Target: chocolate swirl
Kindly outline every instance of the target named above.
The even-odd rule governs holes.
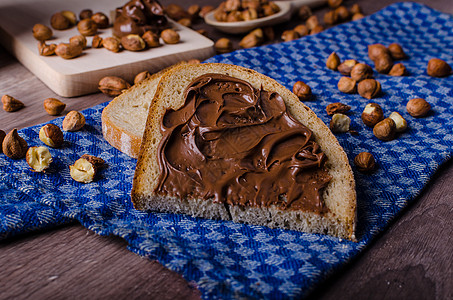
[[[255,89],[246,81],[220,74],[206,74],[195,79],[185,91],[185,105],[177,110],[167,110],[162,120],[161,129],[163,136],[158,151],[160,175],[156,193],[163,195],[194,198],[211,199],[216,202],[236,205],[260,207],[274,205],[281,209],[293,209],[323,213],[328,211],[322,199],[322,190],[332,178],[324,168],[326,157],[312,137],[312,132],[290,115],[282,98],[278,93]]]

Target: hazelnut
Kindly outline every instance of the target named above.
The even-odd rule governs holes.
[[[362,13],[356,13],[355,15],[354,13],[351,19],[353,21],[361,19],[365,17]]]
[[[300,24],[301,25],[297,25],[293,30],[298,33],[299,36],[302,37],[308,35],[309,33],[308,27],[306,25]],[[271,38],[270,40],[272,40]]]
[[[3,151],[2,148],[2,144],[4,139],[6,135],[6,133],[2,130],[0,130],[0,153],[4,152]]]
[[[353,79],[349,77],[341,77],[337,85],[338,88],[341,92],[346,93],[352,94],[356,92],[356,81]]]
[[[361,6],[360,8],[359,4],[355,3],[357,4],[353,4],[349,10],[351,14],[355,14],[362,13]]]
[[[56,44],[52,44],[48,45],[44,42],[42,42],[38,44],[38,50],[40,55],[44,56],[48,56],[55,55],[55,50],[57,46]]]
[[[63,134],[60,128],[57,126],[53,124],[47,124],[42,127],[41,128],[39,132],[39,139],[45,144],[53,148],[58,148],[62,145],[64,140],[63,138]]]
[[[351,16],[349,11],[348,10],[345,6],[339,6],[339,7],[335,9],[336,14],[338,18],[338,21],[341,22],[348,20],[350,17]]]
[[[97,27],[97,28],[101,29],[105,29],[109,27],[109,19],[105,14],[101,12],[97,12],[91,16],[91,20],[93,20]]]
[[[64,16],[61,12],[56,12],[58,13],[53,14],[51,18],[51,27],[54,29],[59,30],[63,30],[67,29],[71,27],[71,23],[69,19]]]
[[[184,18],[190,18],[190,17],[189,13],[185,11],[183,7],[177,4],[170,4],[165,7],[165,12],[168,16],[170,18],[177,21]]]
[[[363,80],[364,79],[371,78],[373,75],[373,71],[371,67],[369,65],[361,63],[356,63],[351,70],[350,74],[351,78],[357,82],[359,82]]]
[[[390,55],[387,54],[379,56],[376,60],[375,58],[374,62],[376,71],[380,72],[378,73],[388,74],[393,65],[393,61]]]
[[[358,83],[357,88],[359,95],[367,99],[371,99],[375,97],[379,94],[381,90],[381,86],[379,82],[374,79],[365,79]]]
[[[93,36],[91,45],[93,49],[94,48],[99,48],[103,47],[103,41],[102,37],[98,36],[100,35],[96,35],[94,36]]]
[[[328,0],[327,2],[329,6],[329,7],[334,8],[336,8],[340,6],[343,2],[343,0]]]
[[[151,75],[148,71],[144,71],[139,73],[135,76],[134,80],[134,84],[137,84],[150,77],[151,77]]]
[[[80,47],[83,49],[85,49],[87,44],[87,39],[82,35],[76,35],[78,36],[74,36],[69,39],[69,43]]]
[[[216,41],[214,46],[216,51],[219,53],[227,53],[232,51],[233,50],[233,46],[231,41],[227,38],[220,38],[220,39]]]
[[[304,5],[300,7],[298,11],[298,16],[301,21],[306,21],[311,15],[312,17],[312,12],[311,8],[307,5]]]
[[[82,10],[79,14],[79,19],[81,20],[86,19],[90,19],[93,14],[93,11],[90,9],[86,9]]]
[[[198,4],[194,4],[190,6],[189,6],[187,10],[187,13],[192,17],[190,18],[194,19],[198,16],[201,9],[201,8]]]
[[[364,124],[370,127],[374,127],[376,124],[384,119],[384,114],[382,109],[380,105],[376,103],[370,103],[365,106],[365,107],[361,115],[361,118]]]
[[[427,74],[433,77],[444,77],[448,76],[452,73],[452,69],[450,65],[443,60],[436,58],[434,58],[429,60],[427,67]]]
[[[345,115],[340,113],[337,113],[332,116],[332,118],[330,122],[330,130],[334,133],[344,133],[349,131],[349,127],[351,121],[349,117]]]
[[[4,138],[2,144],[2,150],[5,155],[10,158],[15,159],[19,159],[24,158],[28,149],[28,145],[26,141],[21,137],[19,136],[16,128],[15,128],[7,134]]]
[[[420,98],[416,98],[409,100],[406,106],[406,108],[409,114],[414,117],[423,117],[427,115],[431,109],[431,105],[424,99]]]
[[[326,111],[329,116],[333,115],[337,113],[344,114],[350,110],[351,108],[349,105],[343,104],[339,102],[335,102],[337,103],[332,103],[328,105],[327,104]]]
[[[93,181],[97,172],[99,168],[103,167],[105,163],[103,159],[87,154],[83,154],[70,168],[70,174],[72,178],[76,181],[83,183],[89,183]]]
[[[335,10],[331,10],[327,12],[324,15],[323,19],[325,24],[328,25],[333,25],[337,23],[338,23],[338,16]]]
[[[39,41],[43,41],[48,40],[52,37],[53,33],[51,29],[45,25],[41,24],[35,24],[33,28],[33,36]]]
[[[319,21],[317,16],[315,15],[311,15],[306,21],[306,25],[309,30],[310,31],[314,29],[315,27],[319,25]]]
[[[389,118],[385,118],[385,119],[377,123],[373,128],[373,132],[376,137],[381,140],[385,141],[389,141],[394,139],[396,132],[396,126],[395,122],[391,119]]]
[[[145,42],[148,47],[151,48],[157,47],[161,45],[159,40],[159,36],[151,31],[146,31],[142,36],[142,38]]]
[[[55,98],[48,98],[44,100],[43,105],[46,112],[50,115],[54,116],[56,115],[60,115],[64,110],[66,106],[66,104]]]
[[[74,58],[78,56],[83,53],[83,48],[79,45],[67,43],[60,43],[55,49],[55,54],[56,54],[64,59],[70,59]]]
[[[119,77],[115,76],[107,76],[102,78],[99,82],[99,83],[98,87],[101,92],[109,96],[114,97],[118,96],[125,90],[126,90],[131,87],[129,83],[123,79]]]
[[[295,30],[287,30],[282,33],[281,39],[286,42],[289,41],[295,40],[301,37],[299,35]]]
[[[354,163],[359,171],[365,173],[373,171],[375,168],[375,161],[374,157],[371,153],[367,152],[360,152],[354,159]]]
[[[293,92],[299,99],[303,101],[308,100],[311,98],[312,94],[311,88],[308,85],[301,81],[297,81],[293,86]]]
[[[121,38],[121,45],[122,45],[124,49],[131,51],[140,51],[144,49],[145,49],[146,45],[145,41],[138,35],[136,34],[130,34]]]
[[[192,27],[192,22],[190,18],[185,18],[178,20],[178,23],[182,25],[182,26],[189,27],[189,28]]]
[[[17,99],[9,95],[6,94],[2,96],[1,100],[3,104],[3,109],[7,112],[14,112],[18,110],[19,110],[25,106],[24,103]]]
[[[338,71],[342,74],[348,76],[349,76],[352,69],[358,62],[354,59],[348,59],[341,63],[338,67]]]
[[[245,48],[250,48],[261,45],[263,42],[264,38],[264,34],[262,30],[262,29],[259,28],[252,31],[242,38],[239,44],[240,47]]]
[[[121,49],[121,44],[119,40],[115,37],[107,37],[103,39],[102,44],[103,47],[108,50],[116,53],[120,51]]]
[[[394,65],[393,66],[390,70],[388,74],[388,75],[393,76],[403,76],[407,75],[407,71],[405,67],[402,63],[398,63]]]
[[[76,111],[70,111],[65,117],[63,121],[62,126],[64,131],[77,131],[81,129],[85,124],[85,117],[80,112]]]
[[[80,33],[81,34],[85,36],[94,36],[97,32],[98,27],[97,26],[95,22],[91,19],[83,19],[77,24],[77,28]]]
[[[209,5],[207,5],[202,7],[199,13],[199,16],[202,18],[204,18],[206,14],[214,10],[215,8],[216,7]]]
[[[395,122],[396,130],[396,132],[402,132],[406,130],[407,128],[407,121],[397,112],[392,112],[389,117],[391,119]]]
[[[325,28],[321,25],[318,25],[316,26],[311,30],[309,34],[311,35],[319,33],[323,31],[324,29]]]
[[[392,58],[392,59],[397,60],[405,59],[407,56],[399,43],[393,43],[388,46],[388,49]]]
[[[71,27],[77,24],[77,17],[75,13],[71,11],[66,10],[61,12],[61,14],[69,20],[70,26]]]
[[[378,58],[383,55],[390,55],[390,53],[389,51],[384,45],[380,44],[371,44],[373,45],[368,45],[368,55],[370,59],[374,61]]]
[[[50,165],[52,161],[52,157],[48,148],[44,146],[35,147],[37,146],[33,147],[30,147],[26,153],[26,161],[28,164],[34,171],[38,172],[42,172],[49,168]]]
[[[326,62],[327,69],[328,68],[332,70],[337,70],[341,62],[339,56],[335,53],[337,52],[332,52],[329,56]]]
[[[202,35],[206,37],[208,37],[209,34],[208,33],[205,29],[199,29],[195,31]]]
[[[170,44],[177,44],[180,40],[180,36],[175,30],[171,29],[166,29],[161,32],[161,37],[165,43]]]

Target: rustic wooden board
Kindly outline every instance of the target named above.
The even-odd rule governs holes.
[[[56,56],[45,57],[38,54],[37,42],[32,35],[32,29],[35,23],[40,23],[50,26],[50,17],[56,12],[69,9],[78,15],[81,10],[88,8],[96,12],[103,12],[108,15],[116,8],[125,4],[126,0],[100,0],[92,1],[88,0],[68,1],[44,0],[37,1],[31,0],[5,0],[0,2],[0,43],[10,52],[27,68],[56,93],[61,96],[70,97],[92,93],[97,91],[97,84],[102,77],[109,75],[114,75],[122,77],[131,82],[135,75],[144,70],[154,72],[179,61],[195,58],[202,60],[214,54],[213,44],[211,40],[188,28],[171,21],[173,27],[177,30],[181,37],[180,43],[172,45],[164,44],[160,47],[139,52],[123,51],[119,53],[114,53],[104,49],[88,48],[80,57],[68,61]],[[62,31],[53,30],[54,36],[48,43],[68,42],[69,38],[79,34],[76,27]],[[101,37],[112,36],[111,29],[98,30]],[[92,37],[87,37],[89,48],[90,46]]]

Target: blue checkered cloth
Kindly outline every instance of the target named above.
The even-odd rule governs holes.
[[[326,124],[331,120],[324,110],[327,105],[338,101],[352,106],[352,128],[358,131],[359,135],[343,134],[336,135],[351,161],[359,152],[368,151],[374,154],[378,163],[377,171],[369,175],[360,174],[353,165],[358,197],[358,243],[323,235],[306,233],[212,220],[198,219],[182,215],[144,212],[133,209],[129,196],[136,161],[110,146],[102,137],[100,116],[105,103],[84,111],[87,124],[81,132],[64,132],[65,144],[61,149],[50,149],[54,159],[50,172],[46,174],[31,172],[25,160],[13,161],[0,154],[0,238],[76,220],[99,235],[118,235],[128,242],[131,251],[158,261],[170,269],[180,273],[188,280],[196,282],[204,298],[253,298],[286,299],[306,296],[314,287],[360,252],[409,204],[414,200],[441,164],[451,158],[453,141],[453,75],[446,78],[431,78],[426,73],[427,61],[435,56],[453,64],[453,18],[416,3],[401,3],[392,5],[373,15],[329,29],[316,35],[290,42],[237,51],[229,54],[213,57],[207,61],[235,64],[254,69],[274,78],[289,89],[299,80],[306,82],[313,89],[314,99],[307,103]],[[336,86],[341,74],[325,68],[325,60],[331,52],[336,51],[342,59],[353,58],[373,66],[367,55],[367,45],[377,43],[387,44],[399,42],[410,57],[403,62],[411,75],[404,77],[393,77],[375,73],[375,78],[381,82],[383,93],[373,101],[381,105],[386,115],[398,110],[409,122],[408,130],[392,141],[384,142],[375,138],[371,129],[363,125],[359,115],[368,101],[358,95],[341,94]],[[109,165],[92,184],[81,184],[71,179],[68,168],[83,152],[102,157]],[[406,111],[405,106],[408,100],[415,97],[425,98],[432,106],[432,112],[425,118],[414,119]],[[34,126],[20,131],[30,146],[43,145],[37,136],[41,126]],[[51,122],[61,127],[62,117]]]

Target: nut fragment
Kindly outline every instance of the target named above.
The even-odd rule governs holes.
[[[395,122],[396,130],[396,132],[402,132],[406,130],[407,128],[407,121],[397,112],[392,112],[389,117],[391,119]]]
[[[39,139],[45,144],[53,148],[58,148],[62,145],[64,140],[63,138],[63,134],[61,130],[57,125],[51,124],[47,124],[42,127],[41,128],[39,132]]]
[[[368,65],[363,63],[356,63],[351,70],[350,74],[351,78],[357,82],[361,81],[364,79],[370,78],[373,76],[373,72],[372,68]]]
[[[44,146],[35,147],[37,146],[33,147],[30,147],[26,153],[26,161],[31,168],[35,171],[38,172],[42,172],[49,168],[50,165],[52,161],[52,157],[50,152],[48,148]]]
[[[337,85],[338,88],[341,92],[346,93],[352,94],[356,92],[356,81],[353,79],[349,77],[343,76],[345,77],[341,77]]]
[[[149,48],[152,48],[157,47],[161,45],[159,40],[159,36],[151,31],[146,31],[142,36],[143,39]]]
[[[72,59],[82,54],[83,50],[83,49],[80,45],[76,44],[64,43],[60,43],[55,49],[55,54],[56,54],[64,59]]]
[[[69,19],[62,14],[62,12],[57,12],[51,16],[51,27],[57,30],[63,30],[67,29],[71,27],[71,23]]]
[[[307,26],[303,24],[299,24],[301,25],[297,25],[293,30],[301,37],[305,36],[309,34],[309,30]],[[271,37],[269,40],[273,40]]]
[[[62,126],[64,131],[77,131],[81,129],[85,124],[85,117],[80,112],[76,111],[70,111],[65,117],[63,121]]]
[[[66,106],[66,104],[59,100],[55,98],[48,98],[44,100],[43,104],[44,108],[48,114],[53,116],[61,114],[64,110]]]
[[[131,51],[140,51],[144,49],[145,49],[146,45],[145,41],[138,35],[136,34],[130,34],[121,38],[121,45],[122,45],[124,49]]]
[[[343,104],[339,102],[335,102],[337,103],[332,103],[328,105],[327,104],[326,111],[329,116],[333,115],[337,113],[344,114],[350,110],[351,108],[349,105]]]
[[[33,36],[39,41],[43,41],[48,40],[52,37],[53,33],[51,29],[45,25],[41,24],[35,24],[32,31],[33,31]]]
[[[216,52],[221,53],[227,53],[232,51],[233,49],[232,41],[227,38],[220,38],[220,39],[216,41],[214,45]]]
[[[329,56],[326,62],[327,69],[328,68],[332,70],[337,70],[337,69],[341,62],[339,56],[335,53],[337,52],[332,52]]]
[[[98,169],[102,167],[106,163],[102,159],[88,154],[84,154],[73,165],[69,167],[70,169],[70,174],[72,178],[76,181],[83,183],[89,183],[93,181]]]
[[[388,46],[388,49],[392,58],[395,60],[398,60],[405,59],[407,56],[404,51],[400,44],[396,43],[393,43]]]
[[[26,141],[21,137],[19,136],[16,128],[15,128],[7,134],[4,138],[2,144],[2,149],[4,154],[10,158],[15,159],[19,159],[24,158],[28,149],[28,145]]]
[[[45,56],[50,56],[55,54],[55,50],[57,46],[56,44],[52,44],[48,45],[44,42],[40,42],[42,43],[38,43],[38,50],[40,55]]]
[[[431,109],[431,105],[424,99],[420,98],[416,98],[409,100],[406,106],[406,108],[409,114],[414,117],[423,117],[427,115]]]
[[[375,97],[379,94],[381,90],[381,86],[379,82],[374,79],[365,79],[358,83],[357,90],[359,94],[363,97],[367,99],[371,99]]]
[[[373,171],[375,168],[375,159],[373,155],[371,153],[367,152],[360,152],[354,159],[354,163],[359,171],[365,173]]]
[[[407,71],[405,67],[402,63],[398,63],[394,65],[393,66],[390,70],[388,74],[391,76],[403,76],[407,75]]]
[[[2,96],[1,100],[3,104],[3,109],[7,112],[14,112],[24,107],[25,106],[24,103],[17,99],[9,95],[6,94]]]
[[[452,73],[452,69],[450,65],[443,60],[436,58],[434,58],[429,60],[427,67],[427,74],[433,77],[443,77],[448,76]]]
[[[240,42],[239,41],[239,46],[243,48],[250,48],[258,46],[262,44],[264,39],[264,35],[263,30],[259,28],[252,31],[242,38]]]
[[[310,86],[301,81],[297,81],[293,86],[293,93],[301,100],[307,100],[311,98],[312,94],[312,92]]]
[[[161,37],[163,41],[167,44],[177,44],[180,40],[180,36],[175,30],[171,29],[166,29],[161,32]]]
[[[109,96],[115,97],[119,95],[125,90],[129,88],[130,88],[130,84],[128,82],[121,78],[116,76],[107,76],[102,78],[99,82],[99,83],[98,87],[101,92]]]
[[[91,19],[84,19],[78,22],[80,23],[77,24],[77,28],[80,33],[81,34],[85,36],[92,36],[96,34],[98,28],[95,22],[90,18]]]
[[[352,69],[358,62],[354,59],[348,59],[341,63],[338,67],[338,71],[342,74],[348,76],[349,76]]]
[[[105,29],[109,27],[109,19],[105,14],[101,12],[97,12],[91,16],[91,18],[97,26],[97,28],[101,29]]]
[[[119,40],[115,37],[105,37],[102,42],[102,46],[108,50],[116,53],[120,51],[121,49],[121,44]]]
[[[379,139],[385,141],[389,141],[394,139],[395,138],[396,130],[396,125],[393,119],[387,118],[385,118],[385,119],[379,122],[374,126],[373,131],[374,135]]]
[[[151,77],[151,75],[148,71],[144,71],[139,73],[135,76],[134,80],[134,84],[137,84],[150,77]]]
[[[334,133],[344,133],[349,131],[351,120],[348,116],[340,113],[337,113],[332,116],[332,118],[330,122],[330,130]]]
[[[365,106],[365,107],[361,115],[361,118],[364,124],[370,127],[374,127],[376,124],[384,119],[384,114],[382,109],[380,105],[376,103],[370,103]]]

